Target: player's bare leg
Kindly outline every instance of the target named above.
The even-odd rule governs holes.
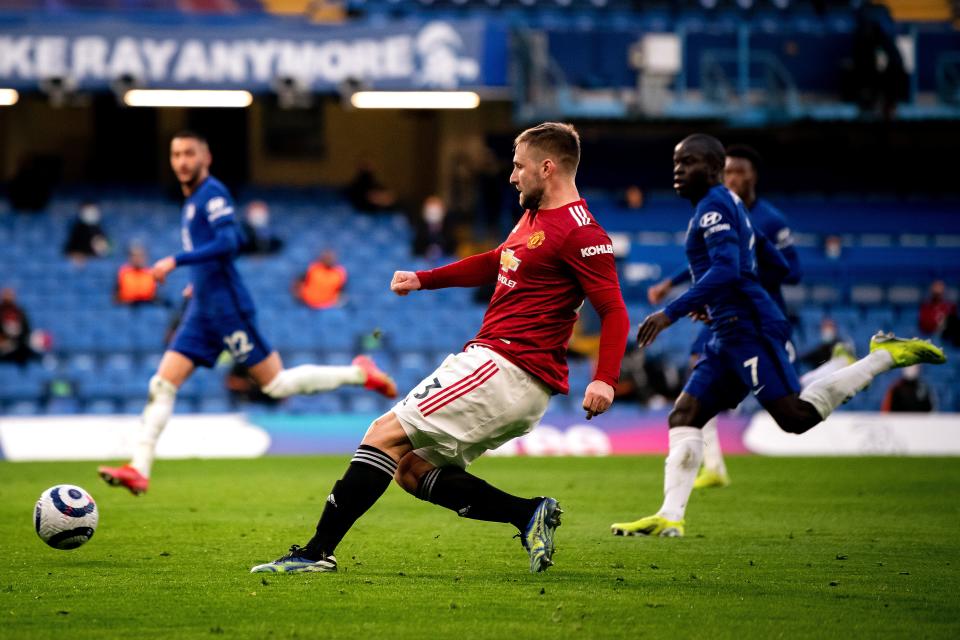
[[[682,391],[669,417],[669,452],[665,462],[664,481],[664,499],[661,507],[656,514],[631,522],[615,523],[610,527],[613,535],[649,535],[665,537],[683,537],[685,511],[703,456],[703,438],[701,429],[716,413],[703,408],[700,402],[692,395]]]
[[[124,486],[137,496],[147,491],[153,461],[155,457],[156,444],[173,411],[177,391],[190,376],[195,368],[194,364],[189,358],[175,351],[166,351],[163,356],[156,374],[150,379],[149,386],[148,400],[143,412],[139,439],[135,446],[131,463],[115,468],[103,466],[98,468],[98,472],[105,481],[114,486]]]
[[[285,370],[278,352],[272,352],[269,356],[249,369],[250,375],[268,396],[279,399],[295,395],[312,394],[333,390],[345,385],[362,385],[389,398],[396,397],[396,385],[390,377],[378,368],[368,356],[357,356],[350,366],[325,366],[308,364]]]

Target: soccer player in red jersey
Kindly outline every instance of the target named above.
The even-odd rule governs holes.
[[[518,189],[524,214],[504,243],[495,249],[428,272],[395,272],[390,289],[401,296],[417,290],[497,284],[480,330],[461,353],[450,356],[389,412],[372,423],[343,477],[332,488],[314,536],[305,547],[294,546],[279,560],[253,567],[252,572],[336,572],[335,549],[355,521],[377,501],[393,479],[409,493],[473,519],[513,524],[518,529],[534,573],[552,566],[553,537],[561,511],[554,497],[522,498],[505,493],[464,470],[479,455],[527,433],[541,420],[551,394],[569,392],[566,349],[579,308],[587,297],[602,319],[599,360],[594,380],[586,387],[582,404],[588,419],[606,411],[611,405],[630,324],[616,274],[611,241],[592,216],[576,188],[575,177],[580,155],[579,135],[571,125],[546,122],[517,136],[510,183]]]

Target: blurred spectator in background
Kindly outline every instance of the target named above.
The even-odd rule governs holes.
[[[330,308],[339,305],[342,291],[347,281],[347,271],[343,266],[338,264],[336,254],[331,250],[324,250],[316,261],[310,264],[304,275],[296,282],[294,287],[295,297],[302,301],[306,306],[316,309]]]
[[[508,178],[513,167],[507,168],[500,160],[493,150],[485,146],[481,152],[475,168],[476,174],[477,196],[477,222],[479,226],[479,237],[485,236],[499,244],[503,231],[500,227],[503,214],[503,204],[505,188],[510,185]],[[515,198],[515,193],[508,197]]]
[[[240,254],[253,255],[267,255],[275,253],[281,250],[284,242],[274,234],[270,227],[270,211],[266,202],[259,200],[254,200],[247,205],[242,223],[241,223],[244,233],[243,243],[240,249]]]
[[[835,348],[838,344],[842,344],[843,340],[839,335],[836,323],[831,317],[824,317],[820,323],[820,344],[799,356],[799,361],[811,368],[815,368],[830,360],[833,356]]]
[[[882,402],[881,411],[886,412],[930,412],[934,410],[934,403],[931,390],[919,376],[920,372],[919,364],[902,368],[900,378],[889,387]]]
[[[363,160],[358,163],[357,171],[345,190],[346,196],[356,210],[364,212],[379,212],[393,208],[396,204],[397,198],[393,191],[384,186],[376,176],[372,166],[368,161]]]
[[[833,235],[825,237],[824,244],[824,255],[831,260],[839,260],[842,254],[843,248],[843,241],[839,236]]]
[[[136,305],[155,302],[157,286],[150,267],[146,251],[141,245],[133,244],[128,251],[128,262],[118,269],[115,296],[115,301],[121,304]]]
[[[920,304],[918,321],[920,332],[927,336],[941,336],[950,343],[957,344],[960,340],[960,322],[957,315],[957,305],[945,298],[946,286],[942,280],[937,280],[930,285],[929,296]]]
[[[649,357],[645,350],[637,349],[635,345],[629,344],[621,364],[621,374],[615,389],[615,397],[617,401],[636,401],[647,408],[656,409],[667,407],[674,401],[681,391],[684,380],[679,369],[661,358]]]
[[[78,215],[73,221],[68,233],[68,237],[64,247],[63,252],[74,261],[81,262],[90,257],[100,257],[105,255],[109,252],[110,244],[107,236],[100,224],[101,214],[99,206],[92,202],[86,202],[81,205]]]
[[[443,201],[439,196],[431,195],[424,200],[420,216],[416,222],[412,249],[414,254],[431,259],[454,254],[457,246],[455,231],[452,224],[447,215],[447,211]]]
[[[897,103],[908,98],[908,78],[902,56],[896,42],[898,29],[888,7],[870,0],[862,0],[856,12],[856,26],[853,39],[853,70],[849,77],[854,98],[864,115],[872,115],[879,106],[881,116],[888,120],[894,117]]]
[[[629,185],[625,191],[623,196],[622,205],[629,210],[640,210],[644,205],[644,194],[641,188],[636,185]]]
[[[4,288],[0,294],[0,362],[12,362],[22,365],[39,355],[31,348],[30,339],[30,323],[23,309],[17,304],[15,291],[11,288]]]
[[[478,189],[477,172],[473,162],[468,154],[464,152],[456,152],[450,160],[449,181],[449,187],[447,192],[449,217],[459,223],[472,223],[477,216],[478,208]]]

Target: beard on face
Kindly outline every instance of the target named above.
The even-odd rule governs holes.
[[[543,189],[542,188],[532,189],[526,192],[521,192],[520,203],[523,208],[534,212],[538,210],[543,196]]]
[[[201,171],[199,166],[194,171],[190,172],[186,180],[181,180],[181,184],[187,187],[195,187],[198,183]]]

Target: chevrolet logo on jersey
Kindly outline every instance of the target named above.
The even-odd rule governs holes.
[[[522,261],[514,256],[514,250],[510,249],[505,249],[501,252],[500,261],[500,269],[506,272],[512,271],[516,271]]]

